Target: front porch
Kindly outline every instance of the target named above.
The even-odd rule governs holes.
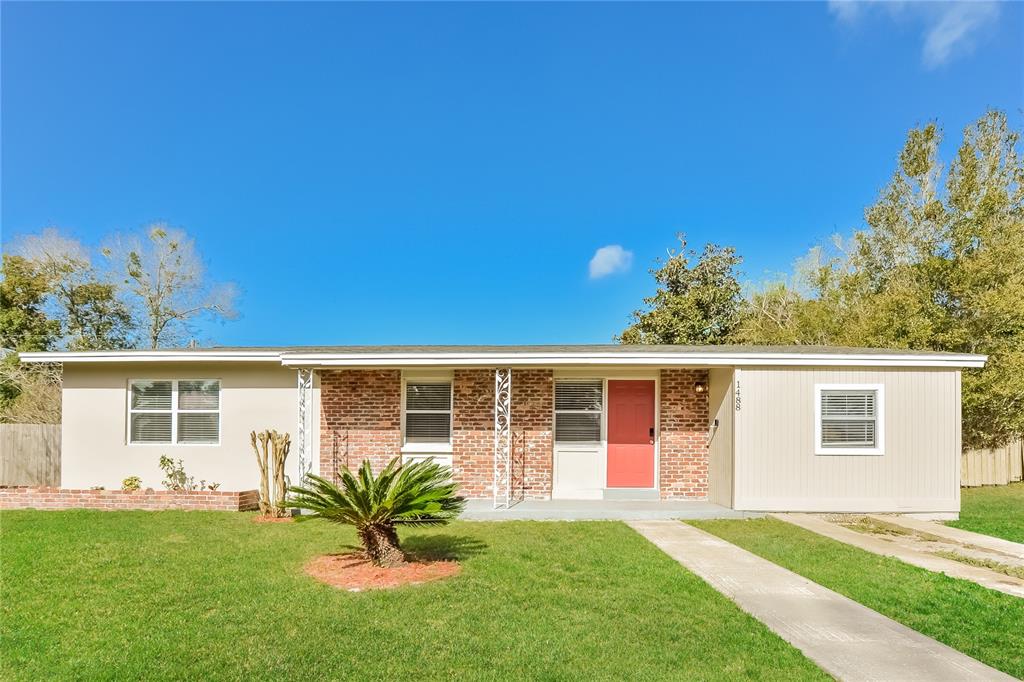
[[[514,504],[508,508],[495,508],[491,499],[473,499],[468,501],[466,509],[460,518],[467,520],[492,521],[513,520],[576,521],[610,520],[723,519],[757,518],[765,515],[761,513],[737,511],[711,502],[699,500],[571,500],[563,499],[541,500],[525,500]]]

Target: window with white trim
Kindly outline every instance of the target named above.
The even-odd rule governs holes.
[[[816,454],[883,454],[883,387],[879,385],[847,384],[816,385],[815,417],[816,421]]]
[[[601,441],[603,405],[603,380],[560,380],[555,382],[555,442],[560,443],[595,443]]]
[[[428,444],[434,446],[451,445],[452,415],[452,382],[443,380],[418,380],[410,379],[406,381],[404,425],[405,441],[406,445]]]
[[[206,445],[219,443],[220,427],[220,380],[196,379],[192,380],[131,380],[130,385],[129,408],[129,444],[153,444]]]

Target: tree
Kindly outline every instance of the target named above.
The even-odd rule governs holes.
[[[733,248],[706,244],[696,263],[691,266],[691,261],[698,256],[695,251],[688,249],[684,234],[678,234],[680,245],[679,251],[670,251],[667,259],[650,271],[658,285],[654,295],[643,300],[648,309],[635,311],[632,315],[633,322],[619,337],[620,342],[627,344],[688,344],[695,345],[723,343],[729,338],[740,319],[741,289],[738,279],[738,267],[742,261]]]
[[[744,342],[767,342],[783,336],[793,342],[900,348],[988,354],[987,367],[963,372],[963,442],[968,447],[992,447],[1024,434],[1024,168],[1017,150],[1020,134],[1009,128],[1005,114],[991,110],[964,131],[964,137],[944,181],[938,152],[942,134],[934,123],[910,131],[891,180],[865,212],[865,228],[854,233],[852,244],[827,258],[822,258],[806,273],[807,295],[766,288],[751,298],[737,336]]]
[[[15,244],[15,250],[33,263],[36,269],[46,280],[49,315],[61,325],[64,346],[71,350],[99,350],[128,348],[133,346],[133,321],[129,308],[121,298],[115,284],[95,269],[86,249],[76,240],[66,237],[54,228],[47,228],[38,234],[22,236]]]
[[[184,232],[161,225],[154,225],[148,229],[145,240],[130,237],[117,239],[114,244],[105,248],[104,253],[119,267],[123,283],[139,308],[141,335],[148,347],[155,348],[182,341],[191,330],[190,322],[203,315],[233,319],[235,312],[233,306],[235,290],[232,284],[220,284],[207,281],[203,262],[195,247],[194,241]]]
[[[307,475],[310,487],[294,486],[288,489],[294,495],[286,501],[289,507],[313,511],[312,516],[355,527],[368,559],[376,566],[395,566],[405,562],[396,529],[396,525],[442,525],[457,517],[465,505],[465,499],[455,495],[457,485],[451,481],[450,470],[429,460],[403,465],[397,456],[375,478],[369,460],[364,460],[356,475],[345,468],[340,474],[341,486],[314,475]]]
[[[29,260],[16,255],[4,254],[2,258],[2,279],[0,283],[0,392],[0,420],[10,422],[39,421],[51,423],[59,420],[59,371],[50,365],[26,367],[20,364],[17,353],[50,350],[61,335],[59,323],[47,317],[44,310],[48,289],[48,280]]]

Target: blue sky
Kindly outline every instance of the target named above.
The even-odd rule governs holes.
[[[737,246],[750,281],[786,269],[812,245],[860,225],[862,210],[887,180],[908,127],[937,119],[948,133],[947,158],[963,127],[991,106],[1005,109],[1020,128],[1024,81],[1023,5],[758,3],[608,4],[397,4],[7,3],[2,8],[2,239],[54,225],[94,245],[106,234],[164,221],[193,233],[214,277],[239,283],[239,320],[202,325],[201,338],[225,344],[605,342],[618,332],[653,284],[647,270],[683,230],[697,247],[709,241]]]

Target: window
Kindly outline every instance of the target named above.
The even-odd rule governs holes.
[[[220,420],[220,382],[216,380],[138,380],[130,382],[129,425],[129,443],[134,444],[218,444]]]
[[[436,380],[430,381],[408,380],[406,384],[405,409],[405,444],[451,445],[452,396],[452,382]]]
[[[557,381],[555,385],[555,440],[559,443],[593,443],[601,441],[601,422],[603,407],[603,380],[573,380],[571,381]]]
[[[834,385],[816,385],[816,454],[853,454],[876,455],[883,453],[883,400],[884,394],[882,385],[862,385],[854,384]]]

